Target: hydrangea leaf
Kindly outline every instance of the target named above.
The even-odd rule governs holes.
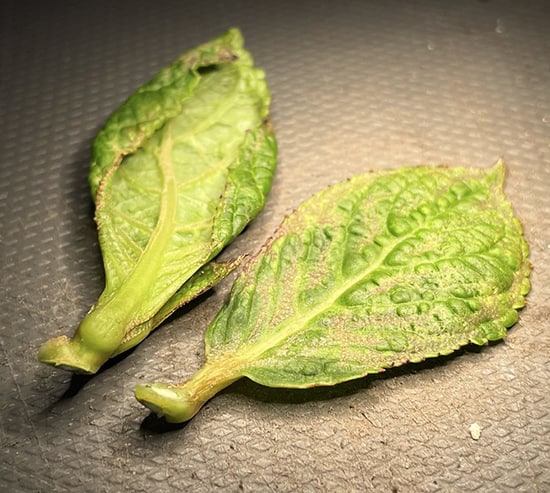
[[[97,302],[82,321],[71,339],[63,336],[49,340],[40,349],[39,360],[78,372],[93,373],[110,358],[136,345],[176,309],[219,281],[235,267],[237,263],[211,264],[213,260],[263,208],[275,170],[277,149],[276,140],[267,120],[271,98],[263,71],[255,67],[251,55],[244,48],[241,33],[234,28],[223,35],[186,53],[133,94],[109,119],[94,141],[89,180],[96,207],[96,219],[105,272],[106,285]]]
[[[530,287],[528,249],[521,227],[503,193],[505,169],[502,160],[488,170],[453,167],[410,167],[369,173],[336,185],[309,199],[290,215],[234,283],[230,297],[206,331],[206,363],[186,382],[176,385],[157,383],[137,386],[136,399],[172,423],[188,420],[218,391],[243,376],[265,386],[297,388],[336,384],[407,363],[448,354],[469,343],[480,344],[505,337],[507,328],[515,323]]]
[[[242,261],[244,257],[239,257],[236,259],[224,262],[212,261],[202,267],[187,281],[172,296],[153,317],[139,325],[133,327],[127,332],[116,350],[111,357],[116,356],[133,347],[143,340],[146,336],[174,313],[178,309],[209,290],[235,270]]]

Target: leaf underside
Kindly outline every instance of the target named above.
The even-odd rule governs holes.
[[[89,180],[96,207],[96,219],[105,272],[106,286],[97,302],[81,323],[71,341],[63,336],[47,342],[38,354],[41,361],[92,374],[109,358],[135,346],[176,309],[223,279],[240,261],[218,264],[211,262],[262,209],[270,188],[276,163],[276,140],[267,120],[270,96],[263,71],[255,67],[238,30],[232,29],[225,34],[186,53],[131,96],[109,119],[94,141]]]
[[[135,393],[142,402],[174,422],[189,418],[208,396],[204,383],[217,390],[243,376],[267,386],[302,388],[321,385],[331,385],[403,364],[450,353],[469,343],[482,344],[505,337],[506,329],[515,323],[529,288],[528,248],[521,227],[503,193],[504,165],[501,161],[488,170],[440,167],[410,167],[369,173],[336,185],[312,197],[290,215],[234,283],[230,298],[206,331],[206,364],[186,383],[165,388],[174,392],[155,402],[155,389],[163,390],[162,384],[140,387]]]
[[[134,346],[142,340],[153,330],[157,327],[175,312],[175,311],[209,290],[219,282],[228,276],[244,259],[240,257],[234,260],[226,262],[219,262],[213,261],[200,268],[188,281],[184,283],[153,317],[143,323],[132,328],[125,335],[119,346],[112,357],[122,353]]]
[[[332,384],[386,368],[449,353],[470,342],[480,344],[505,337],[506,329],[517,321],[517,309],[523,306],[529,272],[528,251],[520,226],[502,192],[503,166],[499,164],[489,171],[424,167],[369,174],[334,187],[311,200],[285,222],[270,246],[235,284],[230,300],[209,329],[206,338],[208,359],[224,358],[228,351],[242,354],[239,373],[265,385],[295,387]]]

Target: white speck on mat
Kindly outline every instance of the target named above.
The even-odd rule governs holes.
[[[481,428],[479,424],[474,422],[470,425],[469,429],[470,435],[473,440],[479,440],[479,439],[481,435]]]

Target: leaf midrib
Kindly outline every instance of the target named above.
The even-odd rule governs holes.
[[[162,180],[162,192],[158,218],[149,240],[134,268],[108,303],[116,303],[117,299],[124,303],[128,300],[132,300],[127,306],[126,320],[132,322],[131,326],[140,323],[150,318],[146,315],[134,320],[134,315],[150,290],[150,283],[145,279],[158,273],[164,252],[174,230],[177,207],[177,185],[173,163],[171,158],[172,138],[172,123],[170,120],[163,129],[158,158],[158,164]]]
[[[151,278],[158,277],[158,273],[162,270],[162,263],[171,238],[178,229],[177,221],[177,206],[180,190],[194,185],[199,181],[227,166],[227,160],[220,160],[215,166],[211,167],[204,173],[190,181],[178,184],[171,152],[176,138],[173,134],[174,119],[170,119],[160,131],[160,142],[157,162],[159,168],[162,186],[159,195],[160,199],[159,214],[149,239],[133,269],[106,304],[125,306],[124,311],[117,317],[125,320],[126,332],[149,319],[151,315],[150,310],[137,316],[144,301],[150,298]],[[189,138],[199,132],[207,129],[234,104],[239,94],[238,83],[235,82],[230,96],[216,106],[214,114],[191,131],[177,137],[178,142],[185,136]],[[182,267],[182,272],[186,267],[189,272],[186,279],[193,273],[197,265],[193,263]]]
[[[246,363],[255,361],[265,352],[279,345],[285,340],[298,333],[312,320],[332,306],[343,294],[381,266],[385,260],[388,254],[399,241],[389,244],[388,243],[381,253],[379,261],[372,265],[369,269],[343,281],[338,288],[333,290],[331,295],[326,298],[323,302],[317,304],[314,309],[303,312],[286,319],[279,325],[277,331],[269,332],[268,337],[261,337],[252,345],[240,351],[241,357],[244,363],[243,370],[245,370]]]

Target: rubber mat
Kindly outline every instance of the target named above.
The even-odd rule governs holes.
[[[6,0],[1,5],[0,116],[1,333],[0,490],[8,492],[264,492],[373,491],[380,492],[550,492],[550,218],[550,3],[544,0],[385,1],[150,1],[38,2]],[[280,145],[279,169],[266,208],[224,255],[254,253],[284,217],[305,199],[326,186],[367,170],[419,164],[442,164],[487,167],[503,156],[507,165],[506,192],[524,226],[534,268],[528,304],[505,341],[480,348],[468,347],[452,355],[336,386],[302,391],[265,388],[242,379],[211,400],[186,426],[168,426],[148,413],[133,397],[134,386],[141,381],[182,381],[203,363],[203,330],[226,299],[232,277],[172,318],[134,350],[90,379],[38,364],[36,350],[49,337],[72,332],[102,289],[103,275],[86,178],[92,139],[109,114],[136,88],[182,52],[235,26],[240,27],[257,64],[265,69],[273,97],[273,122]]]

